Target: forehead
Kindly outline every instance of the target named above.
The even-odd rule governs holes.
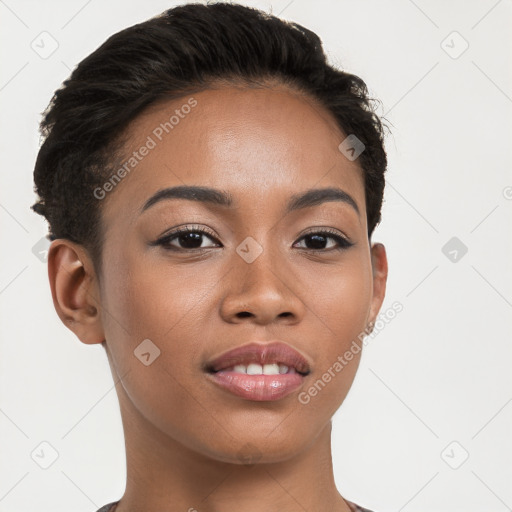
[[[285,88],[245,88],[227,87],[215,90],[207,90],[153,106],[133,121],[129,128],[127,143],[122,161],[117,164],[123,168],[122,177],[108,193],[103,204],[103,220],[107,229],[118,217],[131,218],[138,215],[147,199],[161,188],[182,185],[202,185],[229,191],[235,200],[235,206],[269,207],[269,202],[284,203],[290,195],[308,188],[334,186],[341,187],[356,199],[361,210],[364,210],[364,186],[362,171],[357,161],[350,161],[339,151],[338,146],[346,137],[330,113],[311,98]]]

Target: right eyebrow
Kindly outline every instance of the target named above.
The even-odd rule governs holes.
[[[140,214],[160,201],[170,199],[184,199],[203,202],[225,207],[231,207],[234,203],[232,196],[228,192],[208,187],[200,186],[178,186],[162,189],[158,191],[146,201],[141,210]]]

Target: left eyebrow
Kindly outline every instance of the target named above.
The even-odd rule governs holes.
[[[360,212],[356,201],[346,192],[340,188],[328,187],[329,188],[315,189],[310,189],[304,193],[293,195],[289,201],[286,208],[286,213],[299,209],[315,206],[325,202],[332,201],[344,202],[352,207],[359,216]]]
[[[231,207],[234,201],[230,193],[222,190],[201,186],[179,186],[162,189],[158,191],[146,201],[141,210],[141,214],[150,207],[163,200],[168,199],[183,199],[207,203],[224,207]],[[286,206],[285,213],[289,213],[296,210],[319,205],[325,202],[332,201],[344,202],[349,205],[360,215],[358,206],[354,199],[346,192],[340,188],[328,187],[329,188],[311,189],[299,194],[296,194],[291,197]]]

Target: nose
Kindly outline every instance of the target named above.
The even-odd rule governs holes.
[[[236,256],[237,260],[226,278],[227,287],[221,303],[221,315],[224,320],[231,323],[249,322],[261,325],[280,323],[291,325],[300,322],[304,315],[306,308],[304,302],[304,291],[300,289],[300,282],[290,271],[282,261],[271,260],[270,255],[264,251],[254,262],[248,263]]]

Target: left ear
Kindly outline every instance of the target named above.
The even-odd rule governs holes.
[[[380,243],[374,243],[371,248],[372,271],[373,277],[373,293],[369,317],[367,320],[375,322],[385,297],[386,286],[388,271],[388,267],[386,251],[384,245]]]

